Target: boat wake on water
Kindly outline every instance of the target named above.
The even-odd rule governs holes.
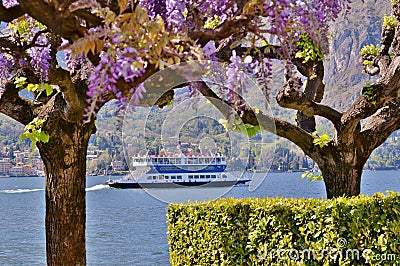
[[[94,191],[98,190],[107,189],[109,188],[109,186],[104,184],[98,184],[96,185],[95,185],[91,187],[86,188],[86,191]]]
[[[34,192],[38,192],[45,191],[45,189],[9,189],[5,190],[0,190],[0,194],[17,194]],[[86,191],[93,191],[105,189],[109,188],[109,186],[104,184],[100,184],[90,187],[86,188]]]
[[[44,189],[15,189],[13,190],[0,190],[0,193],[7,194],[17,194],[24,193],[35,192],[44,191]]]

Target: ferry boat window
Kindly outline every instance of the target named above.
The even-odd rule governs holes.
[[[189,179],[193,179],[193,175],[189,175],[188,177]]]
[[[188,164],[193,164],[194,162],[194,158],[188,158]]]
[[[217,163],[220,163],[221,162],[221,158],[216,158]]]
[[[199,160],[200,164],[205,164],[206,162],[205,163],[205,158],[200,158]]]
[[[228,178],[227,177],[225,174],[221,176],[224,178]]]
[[[165,177],[163,175],[159,175],[159,179],[163,179]]]
[[[204,175],[200,175],[200,178],[205,178],[205,176]]]
[[[211,175],[211,178],[216,178],[216,175]]]
[[[194,163],[197,164],[199,163],[199,158],[194,158]]]
[[[165,176],[165,179],[169,179],[169,176]]]
[[[153,180],[157,179],[157,176],[152,176]]]
[[[171,179],[176,179],[176,176],[171,176]]]
[[[200,177],[197,175],[195,175],[194,178],[197,179]]]
[[[147,178],[148,180],[152,179],[152,176],[148,176]]]
[[[210,178],[210,175],[206,175],[206,178]]]
[[[182,179],[182,176],[177,176],[177,179]]]

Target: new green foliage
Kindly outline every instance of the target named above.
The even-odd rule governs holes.
[[[373,44],[369,44],[371,45],[366,45],[363,47],[362,48],[360,54],[363,55],[368,55],[377,56],[379,52],[379,49],[380,47],[378,43],[375,47]]]
[[[315,174],[311,172],[307,171],[302,174],[301,178],[307,178],[308,181],[311,182],[323,180],[323,178],[322,174]]]
[[[252,137],[256,135],[258,131],[262,131],[264,129],[259,125],[254,126],[250,124],[245,124],[240,120],[238,119],[231,122],[225,119],[220,119],[219,122],[228,131],[232,130],[246,135],[250,137]]]
[[[330,139],[328,135],[326,134],[324,134],[320,136],[318,135],[318,131],[317,133],[316,131],[311,134],[316,137],[315,138],[313,141],[314,145],[316,145],[320,147],[321,148],[327,145],[330,141]]]
[[[377,258],[384,255],[392,260],[384,262],[388,265],[399,265],[392,254],[400,254],[400,194],[390,193],[386,196],[379,194],[349,198],[338,198],[333,200],[268,198],[264,199],[223,199],[203,203],[183,204],[173,204],[168,207],[168,237],[170,248],[170,260],[172,265],[365,265],[368,261],[369,265],[383,265]]]
[[[321,62],[324,58],[324,54],[322,50],[318,47],[317,47],[312,39],[306,34],[302,34],[296,44],[298,50],[295,55],[295,58],[301,58],[303,59],[303,63],[307,63],[307,62],[316,60]]]
[[[377,88],[372,85],[369,83],[367,83],[364,87],[362,93],[363,97],[369,102],[373,104],[376,104],[376,98]]]
[[[21,134],[20,139],[25,139],[29,138],[32,142],[31,147],[33,150],[37,142],[42,141],[40,142],[47,143],[49,140],[49,135],[46,134],[42,128],[42,126],[44,122],[44,120],[36,118],[34,118],[29,124],[25,126],[25,132]]]
[[[28,85],[27,80],[27,78],[23,77],[17,77],[14,82],[17,88],[24,88],[28,91],[36,93],[38,98],[43,92],[46,92],[46,96],[50,96],[53,92],[53,90],[50,84],[46,83],[35,84],[29,83]]]
[[[397,26],[397,19],[393,16],[388,16],[386,15],[384,16],[383,27],[389,30],[394,30]]]

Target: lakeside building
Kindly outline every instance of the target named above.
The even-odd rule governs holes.
[[[16,150],[18,151],[14,151],[13,154],[15,163],[22,163],[26,164],[29,160],[31,156],[30,157],[31,152],[28,150],[20,151]]]
[[[11,162],[9,158],[5,158],[1,160],[0,161],[0,175],[8,175],[10,167],[11,169],[12,167],[12,166]]]
[[[25,175],[23,173],[23,167],[19,166],[15,166],[15,167],[10,168],[8,174],[11,176],[21,176]]]
[[[121,171],[125,171],[126,170],[126,166],[124,162],[120,161],[112,161],[111,164],[112,170],[115,172]]]

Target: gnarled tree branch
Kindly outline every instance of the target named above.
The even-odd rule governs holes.
[[[315,151],[316,147],[313,142],[314,137],[306,131],[295,125],[281,119],[264,114],[261,111],[256,114],[251,107],[246,104],[240,111],[234,110],[230,107],[229,103],[223,100],[204,83],[202,82],[198,88],[202,95],[208,98],[211,102],[224,116],[229,117],[234,111],[243,122],[254,126],[259,125],[269,132],[285,138],[291,141],[301,148],[307,155],[312,156]]]
[[[282,107],[298,110],[305,115],[311,117],[315,115],[318,115],[328,119],[334,124],[335,128],[338,128],[342,114],[338,111],[328,106],[321,104],[319,104],[309,99],[305,93],[299,90],[297,90],[287,85],[279,92],[276,98],[279,105]]]
[[[194,30],[189,33],[189,37],[194,40],[198,40],[199,44],[205,45],[207,42],[212,40],[217,41],[224,39],[238,32],[243,28],[249,23],[250,23],[252,18],[248,16],[242,15],[241,15],[228,19],[218,27],[215,29],[210,29]]]
[[[360,135],[364,138],[368,140],[368,149],[372,152],[376,148],[386,141],[390,134],[396,130],[400,129],[400,100],[396,99],[391,102],[386,106],[377,111],[375,114],[368,118],[366,122],[362,124]]]
[[[24,99],[18,95],[18,90],[13,83],[7,83],[4,88],[3,92],[0,95],[0,112],[25,125],[32,121],[34,117],[34,110],[35,106],[34,103],[26,99]]]
[[[83,116],[85,103],[84,104],[82,97],[76,92],[75,85],[72,81],[69,72],[60,68],[58,68],[54,70],[53,69],[50,82],[53,84],[58,85],[63,95],[63,97],[66,103],[66,107],[64,110],[64,119],[71,122],[77,122],[81,120]]]
[[[85,35],[86,29],[80,25],[76,17],[72,14],[66,18],[63,10],[59,10],[54,3],[38,0],[19,0],[20,6],[25,10],[29,10],[29,15],[48,27],[54,33],[59,35],[68,40],[73,41]],[[44,17],[43,14],[48,14]]]

